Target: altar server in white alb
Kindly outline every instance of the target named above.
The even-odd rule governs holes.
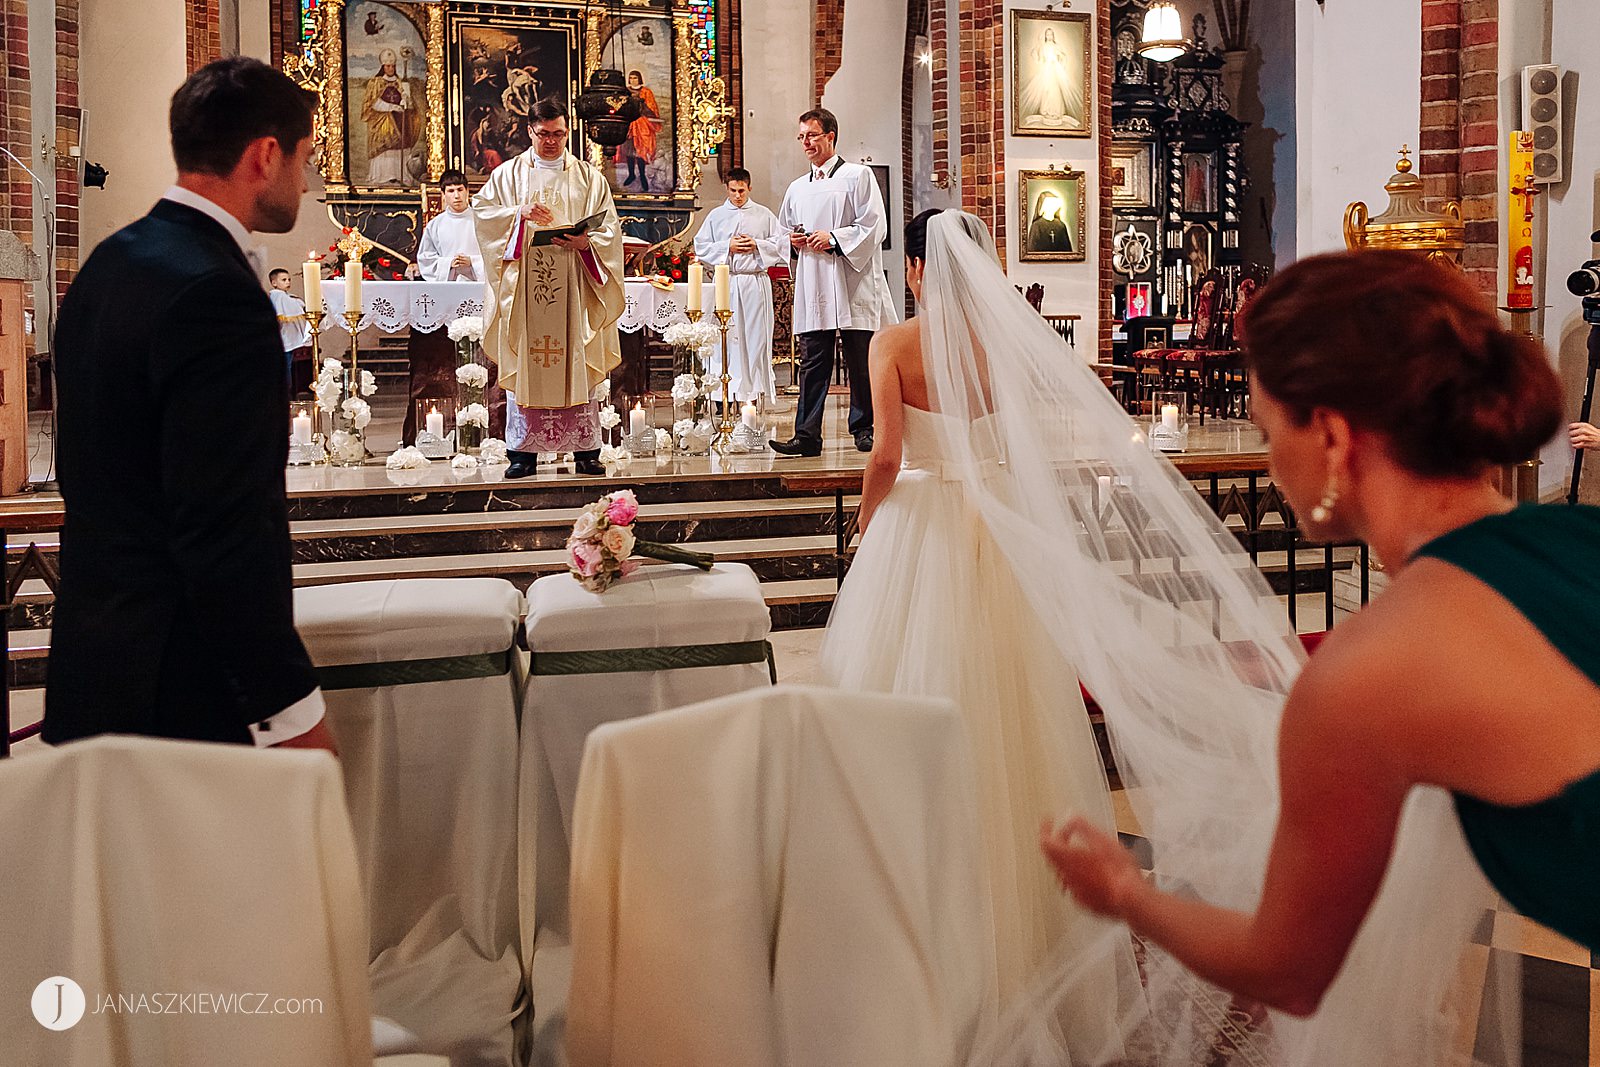
[[[275,268],[269,274],[269,295],[277,315],[282,343],[285,350],[291,398],[310,388],[310,331],[304,302],[290,293],[292,278],[289,271],[283,268]]]
[[[482,257],[470,204],[470,193],[464,172],[452,169],[444,172],[439,179],[444,210],[428,221],[418,248],[417,263],[422,279],[432,282],[467,281],[483,281],[485,277]]]
[[[814,109],[800,116],[798,137],[811,168],[790,185],[777,216],[789,242],[795,287],[793,325],[799,344],[800,397],[793,440],[770,444],[774,451],[784,456],[815,456],[821,454],[822,426],[836,343],[843,347],[851,393],[848,428],[859,451],[872,451],[873,412],[868,371],[868,351],[873,331],[899,321],[882,262],[882,245],[888,230],[884,201],[872,171],[865,166],[847,162],[836,154],[837,118],[826,109]]]
[[[695,252],[699,262],[709,267],[727,263],[731,274],[730,301],[733,314],[728,335],[728,352],[731,394],[740,401],[755,401],[759,396],[775,402],[776,394],[771,355],[774,320],[772,287],[768,269],[786,262],[788,249],[776,216],[766,207],[750,200],[751,175],[744,168],[732,168],[727,175],[727,201],[710,212],[696,235]],[[720,352],[712,357],[708,372],[720,372]]]

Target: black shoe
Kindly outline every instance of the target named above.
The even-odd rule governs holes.
[[[509,479],[528,477],[534,475],[537,470],[538,454],[512,450],[508,450],[507,455],[510,462],[505,471],[504,476]]]
[[[779,455],[789,457],[815,457],[820,456],[822,450],[820,441],[813,441],[796,437],[782,443],[776,440],[769,442],[769,447]]]
[[[574,473],[591,476],[602,476],[607,473],[605,465],[599,462],[599,449],[574,452]]]
[[[856,449],[860,452],[869,453],[872,451],[874,442],[873,431],[867,430],[854,435],[854,441]]]

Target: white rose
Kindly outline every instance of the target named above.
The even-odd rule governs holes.
[[[476,342],[481,340],[483,335],[483,321],[481,317],[473,316],[462,316],[452,321],[447,328],[447,332],[450,339],[457,342],[466,339]]]
[[[457,368],[455,374],[458,383],[471,388],[481,388],[487,385],[488,377],[487,368],[475,363],[463,365]]]
[[[673,383],[671,394],[674,402],[685,403],[697,398],[701,389],[694,376],[690,374],[681,374],[676,377]]]
[[[636,538],[628,527],[612,527],[604,532],[602,536],[602,544],[606,551],[619,559],[625,559],[631,554]]]
[[[599,461],[604,465],[609,466],[625,464],[631,461],[631,455],[626,449],[607,445],[603,445],[600,451]]]
[[[655,431],[656,447],[658,451],[662,452],[671,450],[672,444],[672,435],[662,428]]]
[[[582,540],[592,537],[597,527],[598,521],[595,515],[588,511],[583,511],[575,522],[571,535],[573,539]]]
[[[458,453],[452,458],[451,463],[452,470],[460,472],[469,472],[477,470],[479,466],[478,458],[466,453]]]
[[[508,463],[507,446],[503,440],[496,438],[488,438],[481,444],[479,454],[480,462],[486,465],[503,465]]]
[[[614,406],[608,404],[599,410],[599,424],[602,429],[610,429],[620,425],[621,419]]]
[[[364,370],[360,370],[360,392],[362,396],[372,396],[377,390],[377,386],[375,376],[370,371]]]
[[[456,422],[458,426],[472,426],[487,427],[489,423],[488,409],[482,404],[476,402],[456,411]]]
[[[385,465],[388,470],[409,470],[423,468],[430,464],[430,460],[414,446],[405,446],[392,453],[387,459]]]

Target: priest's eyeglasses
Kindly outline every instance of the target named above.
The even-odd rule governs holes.
[[[552,142],[567,138],[570,132],[565,130],[551,131],[543,131],[535,130],[532,135],[542,141]]]

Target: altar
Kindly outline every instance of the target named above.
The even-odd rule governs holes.
[[[486,288],[481,282],[363,281],[361,288],[361,314],[355,332],[375,328],[390,335],[407,329],[429,333],[446,327],[459,317],[482,317],[485,308]],[[645,277],[625,279],[625,308],[617,325],[620,333],[633,334],[646,329],[658,334],[673,324],[687,322],[687,286],[680,283],[664,289]],[[322,323],[322,333],[336,328],[351,332],[345,313],[348,308],[343,278],[331,278],[321,284],[327,312]]]

